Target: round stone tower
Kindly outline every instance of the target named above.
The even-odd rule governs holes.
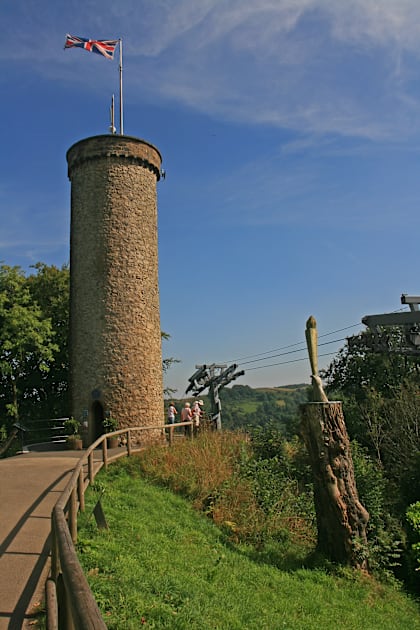
[[[163,399],[161,337],[159,303],[156,182],[160,179],[161,155],[153,145],[134,137],[117,135],[101,135],[85,139],[73,145],[67,152],[68,173],[71,184],[71,220],[70,275],[71,280],[70,329],[70,349],[72,415],[83,423],[85,444],[91,443],[104,432],[103,421],[108,415],[117,418],[118,428],[163,424]]]

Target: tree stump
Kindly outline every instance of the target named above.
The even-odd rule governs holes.
[[[366,530],[369,514],[360,502],[357,492],[349,440],[342,410],[341,402],[315,402],[301,405],[301,433],[308,451],[314,476],[314,497],[318,534],[317,549],[332,561],[358,568],[367,569],[367,560],[366,549],[367,541]]]

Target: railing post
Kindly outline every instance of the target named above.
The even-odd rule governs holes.
[[[107,444],[107,438],[105,437],[102,442],[103,462],[105,470],[108,468],[108,463]]]
[[[55,583],[60,572],[60,560],[58,550],[56,527],[54,519],[54,511],[51,516],[51,576]]]
[[[128,430],[127,441],[127,453],[129,458],[131,455],[132,450],[131,437],[131,432],[132,431]]]
[[[85,512],[85,507],[84,486],[84,478],[83,467],[82,467],[79,474],[78,481],[78,492],[79,508],[81,512]]]
[[[48,578],[46,583],[45,590],[46,605],[47,617],[47,622],[46,624],[47,630],[58,630],[58,610],[57,593],[55,581],[51,578]]]
[[[88,475],[90,484],[93,484],[94,480],[94,461],[93,459],[94,455],[92,450],[89,454],[88,459]]]
[[[73,619],[70,597],[64,582],[62,573],[59,577],[59,582],[57,586],[57,590],[61,593],[58,598],[59,603],[58,614],[58,627],[67,630],[75,630]]]
[[[174,436],[174,428],[172,425],[169,429],[169,444],[171,445],[173,444]]]
[[[72,540],[74,544],[77,542],[77,491],[76,487],[73,487],[70,498],[69,509],[69,517],[68,515],[69,523],[69,529]]]

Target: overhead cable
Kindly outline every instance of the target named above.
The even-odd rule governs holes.
[[[252,367],[247,369],[247,372],[253,370],[261,369],[280,365],[284,365],[296,362],[307,360],[307,357],[301,357],[303,358],[294,359],[282,362],[260,366]],[[326,353],[318,355],[320,357],[332,356],[336,354],[335,352],[329,352],[331,353]]]
[[[270,350],[245,356],[228,361],[225,363],[240,363],[246,359],[250,359],[264,355],[269,355],[274,352],[276,352],[297,346],[302,345],[305,347],[301,349],[303,350],[306,346],[306,341],[301,341]],[[360,321],[359,323],[351,325],[329,332],[319,335],[319,338],[325,337],[346,330],[357,327],[363,325]]]
[[[245,365],[278,357],[300,352],[306,350],[306,341],[301,341],[263,352],[244,356],[239,358],[228,361],[225,363],[236,363],[239,365]],[[363,325],[361,321],[354,324],[319,335],[318,339]],[[306,357],[302,357],[297,359],[266,365],[247,368],[247,371],[291,363],[306,360]],[[347,337],[318,344],[320,346],[331,344],[346,340]],[[280,351],[295,347],[296,346],[303,346],[295,350],[291,350],[277,354],[271,354],[271,353]],[[320,357],[331,356],[337,353],[334,352],[319,355]],[[407,306],[391,312],[394,313],[407,310]],[[254,359],[249,361],[243,361],[246,359]],[[257,359],[253,357],[262,357]]]
[[[248,364],[271,359],[277,357],[304,351],[307,348],[300,348],[302,349],[288,351],[283,353],[276,354],[269,356],[251,360],[240,363],[237,365],[246,365]],[[320,346],[322,346],[340,342],[345,340],[347,338],[342,338],[338,339],[318,344]]]

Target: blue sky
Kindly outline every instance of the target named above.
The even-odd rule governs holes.
[[[165,383],[183,393],[196,364],[240,361],[247,373],[235,382],[255,386],[309,382],[310,369],[305,351],[284,355],[290,350],[302,350],[306,318],[315,315],[320,336],[346,327],[346,331],[321,338],[323,342],[340,339],[363,328],[360,321],[363,315],[398,310],[401,293],[419,294],[420,162],[420,2],[414,0],[299,0],[70,0],[0,0],[2,44],[0,51],[0,115],[2,134],[0,157],[0,261],[27,269],[37,261],[58,265],[69,261],[70,184],[67,178],[65,152],[79,139],[108,132],[110,95],[118,93],[118,63],[81,50],[63,50],[65,33],[99,39],[124,38],[124,132],[153,142],[162,153],[166,179],[158,184],[161,325],[172,337],[163,345],[163,355],[178,357],[182,362],[169,372]],[[343,341],[320,348],[320,354],[337,351]],[[249,364],[244,362],[273,354],[283,355]],[[322,368],[332,356],[320,358]]]

